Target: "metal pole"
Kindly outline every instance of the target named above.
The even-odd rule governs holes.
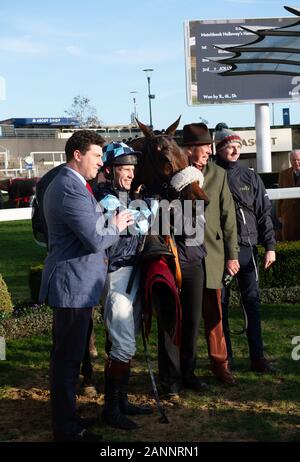
[[[269,104],[264,103],[262,104],[255,104],[255,115],[256,137],[256,141],[257,151],[256,155],[257,163],[257,172],[272,172],[271,143],[270,119],[269,112]]]
[[[155,97],[156,96],[151,94],[150,83],[150,76],[154,69],[147,68],[142,70],[146,73],[148,85],[148,93],[149,105],[150,123],[150,128],[152,129],[153,127],[152,116],[151,99],[154,99]]]
[[[136,103],[136,99],[137,98],[133,97],[134,109],[134,115],[136,119],[137,117],[137,112]]]
[[[9,149],[8,149],[5,147],[1,145],[0,144],[0,148],[4,149],[6,151],[1,152],[1,155],[3,152],[4,156],[4,163],[5,175],[7,176],[8,165],[8,161],[10,157],[10,153]]]
[[[136,99],[135,94],[139,93],[136,91],[131,91],[130,94],[132,94],[133,102],[133,113],[131,113],[131,123],[135,124],[136,126],[136,118],[138,117],[137,112],[137,110]]]
[[[5,156],[5,174],[7,177],[8,163],[9,152],[7,149]]]
[[[147,77],[148,83],[148,90],[149,106],[150,122],[150,128],[153,128],[152,120],[152,116],[151,99],[150,82],[150,76]]]

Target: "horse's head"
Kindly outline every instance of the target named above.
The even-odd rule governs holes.
[[[177,172],[188,165],[188,158],[171,136],[167,135],[157,135],[154,137],[145,140],[145,160],[148,164],[153,166],[157,176],[161,179],[168,180]]]
[[[174,173],[188,165],[188,160],[186,155],[172,138],[180,121],[180,117],[163,132],[154,131],[149,127],[137,120],[138,125],[145,136],[131,141],[130,144],[134,149],[142,152],[142,159],[136,171],[136,175],[133,187],[135,187],[139,184],[144,184],[149,191],[158,192],[157,189],[162,183],[168,182],[171,177]]]
[[[134,140],[129,144],[136,150],[142,152],[142,158],[136,170],[135,178],[132,184],[132,190],[136,190],[141,184],[145,185],[149,193],[166,194],[166,188],[169,184],[172,177],[178,172],[189,166],[188,158],[184,151],[179,147],[173,137],[180,121],[180,117],[173,123],[162,133],[157,134],[149,127],[137,120],[139,127],[145,136]],[[201,199],[207,201],[207,197],[196,181],[186,187],[182,194],[182,198]],[[168,191],[170,198],[178,197],[177,193],[169,188]]]

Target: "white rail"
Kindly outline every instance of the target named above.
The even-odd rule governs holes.
[[[296,198],[300,198],[300,187],[290,187],[292,188],[287,188],[267,189],[267,190],[270,200],[287,199]]]
[[[27,220],[31,219],[32,207],[26,208],[20,208],[4,209],[0,210],[0,222],[9,221]],[[285,188],[271,189],[267,189],[268,197],[269,195],[270,200],[287,199],[296,198],[300,197],[300,187],[295,188]]]
[[[29,208],[18,208],[4,209],[0,210],[0,222],[8,221],[12,221],[27,220],[31,219],[32,207],[27,207]]]

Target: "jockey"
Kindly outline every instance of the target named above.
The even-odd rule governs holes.
[[[105,403],[102,418],[109,426],[129,430],[137,427],[136,423],[129,419],[126,415],[141,415],[153,413],[149,406],[139,406],[129,403],[127,395],[131,360],[136,350],[136,343],[135,338],[141,326],[141,304],[139,290],[140,275],[138,271],[135,277],[129,294],[127,288],[141,244],[142,234],[152,214],[146,205],[138,210],[131,209],[135,220],[135,232],[120,236],[119,242],[108,250],[109,263],[106,283],[103,295],[104,313],[104,321],[108,336],[108,356],[105,367]],[[125,208],[130,208],[130,189],[137,163],[141,153],[134,150],[122,142],[113,142],[103,147],[103,158],[104,164],[102,170],[107,181],[103,184],[99,183],[94,190],[95,198],[103,208],[107,219],[113,214]]]

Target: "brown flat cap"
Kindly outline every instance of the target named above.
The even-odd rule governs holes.
[[[201,145],[212,144],[213,140],[211,137],[208,127],[203,123],[193,123],[191,124],[184,125],[183,130],[183,146],[194,145]]]

